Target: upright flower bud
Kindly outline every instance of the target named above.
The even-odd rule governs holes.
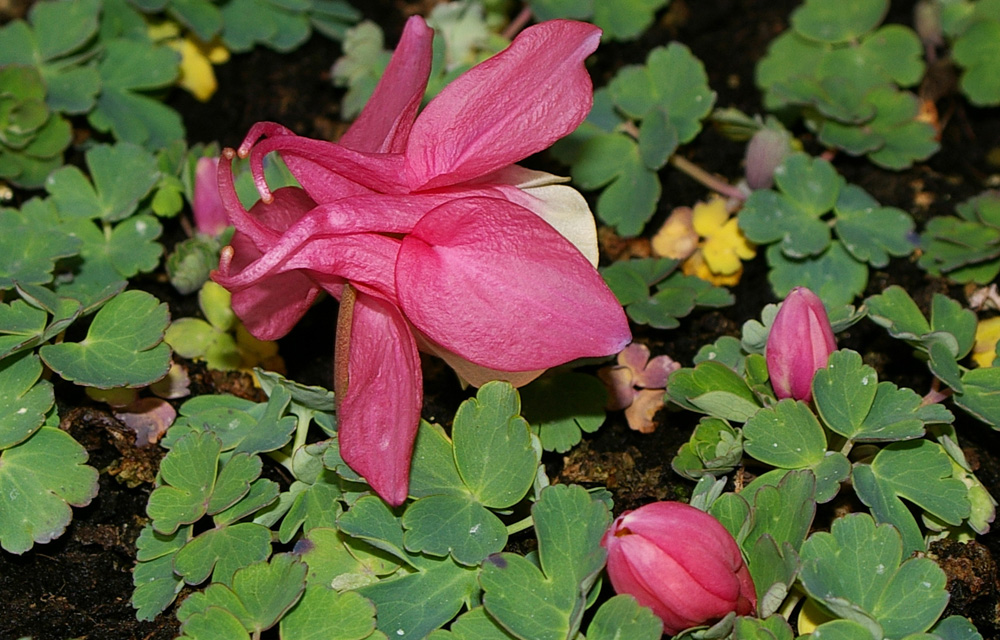
[[[781,306],[770,329],[765,352],[768,371],[775,394],[779,399],[792,398],[808,402],[812,399],[811,385],[815,372],[826,365],[830,354],[837,349],[835,339],[823,302],[806,287],[796,287],[789,294]]]
[[[218,171],[219,157],[203,157],[198,159],[196,166],[192,209],[196,228],[201,233],[212,236],[218,236],[229,224],[228,214],[219,191]]]
[[[687,504],[676,502],[656,502],[624,513],[615,520],[602,539],[602,546],[608,550],[607,571],[615,591],[632,595],[641,605],[649,607],[662,620],[665,633],[674,635],[687,628],[716,622],[731,612],[741,615],[753,614],[756,606],[755,587],[737,544],[730,534],[714,517]]]

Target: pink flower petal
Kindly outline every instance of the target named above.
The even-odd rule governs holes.
[[[650,350],[646,345],[639,343],[631,343],[617,355],[616,359],[619,365],[628,367],[636,377],[644,370],[650,357]]]
[[[160,398],[143,398],[136,401],[124,408],[114,410],[115,417],[135,433],[135,444],[140,447],[151,445],[159,441],[176,419],[176,411],[172,405]]]
[[[269,200],[270,192],[263,175],[263,158],[269,153],[278,151],[304,190],[322,192],[329,190],[332,183],[343,189],[347,179],[358,187],[382,193],[405,193],[409,191],[404,182],[404,157],[400,154],[386,154],[357,152],[338,144],[303,137],[288,133],[267,138],[256,143],[249,151],[250,165],[258,190],[265,201]],[[344,179],[333,182],[329,173],[335,174]],[[309,162],[296,164],[301,159]]]
[[[393,305],[383,300],[359,292],[355,303],[349,350],[349,379],[347,393],[338,398],[339,439],[342,457],[349,466],[362,476],[382,498],[393,505],[400,505],[407,497],[410,459],[419,423],[422,400],[422,381],[419,357],[414,339],[405,320]]]
[[[426,215],[402,241],[395,271],[398,300],[408,319],[432,341],[478,365],[503,371],[528,371],[551,367],[580,357],[606,355],[620,351],[630,340],[628,323],[620,304],[589,261],[552,227],[527,210],[504,200],[488,198],[465,198],[446,203]]]
[[[607,410],[623,410],[630,406],[638,393],[633,385],[633,372],[628,366],[608,366],[598,370],[597,375],[608,388],[608,400],[606,406]]]
[[[670,375],[675,371],[681,368],[680,363],[673,361],[668,355],[661,355],[655,357],[648,361],[645,367],[642,371],[636,378],[636,386],[648,389],[665,389]]]
[[[434,188],[471,180],[516,162],[544,149],[571,132],[584,120],[592,105],[592,83],[582,61],[597,48],[601,31],[592,25],[568,20],[553,20],[530,27],[522,32],[506,50],[476,66],[449,84],[419,115],[411,133],[406,150],[406,180],[413,190]]]
[[[258,259],[261,254],[246,236],[237,231],[232,240],[229,249],[224,250],[220,270],[213,272],[212,279],[232,292],[231,303],[233,310],[253,336],[261,340],[274,340],[287,334],[314,302],[321,290],[314,282],[301,273],[292,272],[275,275],[259,280],[239,289],[232,289],[227,284],[228,269],[241,270],[244,264]]]
[[[664,389],[642,389],[636,393],[632,402],[625,410],[626,421],[631,429],[643,433],[651,433],[656,430],[655,415],[664,405]]]
[[[399,153],[403,151],[425,91],[428,77],[430,73],[433,32],[420,17],[415,16],[408,19],[399,43],[386,69],[373,94],[352,126],[341,138],[339,142],[346,147],[359,151],[385,153]]]

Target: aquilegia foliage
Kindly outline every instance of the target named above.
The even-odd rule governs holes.
[[[582,61],[597,48],[601,30],[584,23],[558,19],[526,29],[509,48],[457,78],[417,116],[430,70],[432,31],[416,16],[408,21],[400,43],[376,91],[354,125],[337,144],[303,138],[272,122],[254,125],[238,152],[249,161],[262,199],[247,213],[234,192],[231,165],[235,152],[227,149],[220,165],[219,187],[236,232],[213,278],[232,292],[233,308],[256,338],[274,339],[288,332],[323,289],[341,300],[335,361],[340,445],[343,458],[387,501],[396,505],[406,499],[410,456],[420,417],[422,386],[418,349],[443,357],[466,381],[478,385],[495,378],[523,385],[545,369],[580,357],[608,355],[620,351],[631,339],[624,311],[596,271],[597,249],[594,219],[582,197],[556,177],[513,165],[576,129],[592,105],[592,86]],[[284,188],[271,193],[263,177],[262,158],[277,150],[303,188]]]

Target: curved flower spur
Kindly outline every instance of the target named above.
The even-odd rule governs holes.
[[[507,49],[456,79],[417,116],[430,70],[432,32],[419,17],[409,19],[398,47],[369,103],[339,143],[310,140],[270,122],[254,125],[238,152],[248,158],[261,199],[248,213],[234,191],[231,163],[236,151],[225,150],[219,172],[220,191],[236,232],[212,278],[231,291],[233,308],[254,336],[271,340],[288,333],[323,289],[342,301],[337,326],[334,390],[337,394],[341,457],[387,501],[396,506],[406,500],[410,458],[420,418],[422,383],[418,349],[443,357],[465,380],[477,386],[496,378],[523,385],[546,369],[578,358],[616,354],[631,340],[625,313],[596,270],[597,250],[595,221],[584,199],[561,179],[512,164],[546,148],[579,125],[592,107],[592,85],[582,61],[598,47],[600,29],[566,19],[539,24],[523,31]],[[262,159],[277,151],[302,187],[270,190],[263,177]]]

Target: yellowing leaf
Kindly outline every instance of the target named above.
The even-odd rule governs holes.
[[[179,26],[171,21],[148,26],[148,32],[153,41],[160,41],[181,54],[180,73],[176,83],[202,102],[207,102],[217,90],[217,82],[212,65],[225,63],[229,58],[229,52],[218,38],[206,43],[192,34],[181,36]]]
[[[687,260],[682,265],[682,270],[685,275],[694,276],[718,286],[733,286],[738,284],[742,272],[742,268],[736,273],[727,275],[713,273],[706,262],[704,256],[701,251],[697,251]]]
[[[654,252],[660,256],[679,260],[687,258],[697,249],[699,238],[697,233],[692,225],[692,210],[688,207],[677,207],[671,214],[660,229],[653,237],[651,241],[651,246]]]
[[[736,218],[731,218],[713,234],[707,237],[702,247],[703,258],[711,271],[716,274],[727,275],[736,274],[742,270],[741,259],[752,259],[756,254],[754,247],[748,242],[738,227]]]
[[[974,344],[972,351],[972,358],[978,367],[991,367],[996,355],[996,349],[998,341],[1000,341],[1000,316],[995,317],[980,321],[977,325]]]
[[[692,225],[695,230],[700,236],[708,238],[717,233],[719,229],[729,218],[729,214],[726,208],[724,199],[720,197],[713,197],[707,202],[699,202],[694,206],[692,218]]]

